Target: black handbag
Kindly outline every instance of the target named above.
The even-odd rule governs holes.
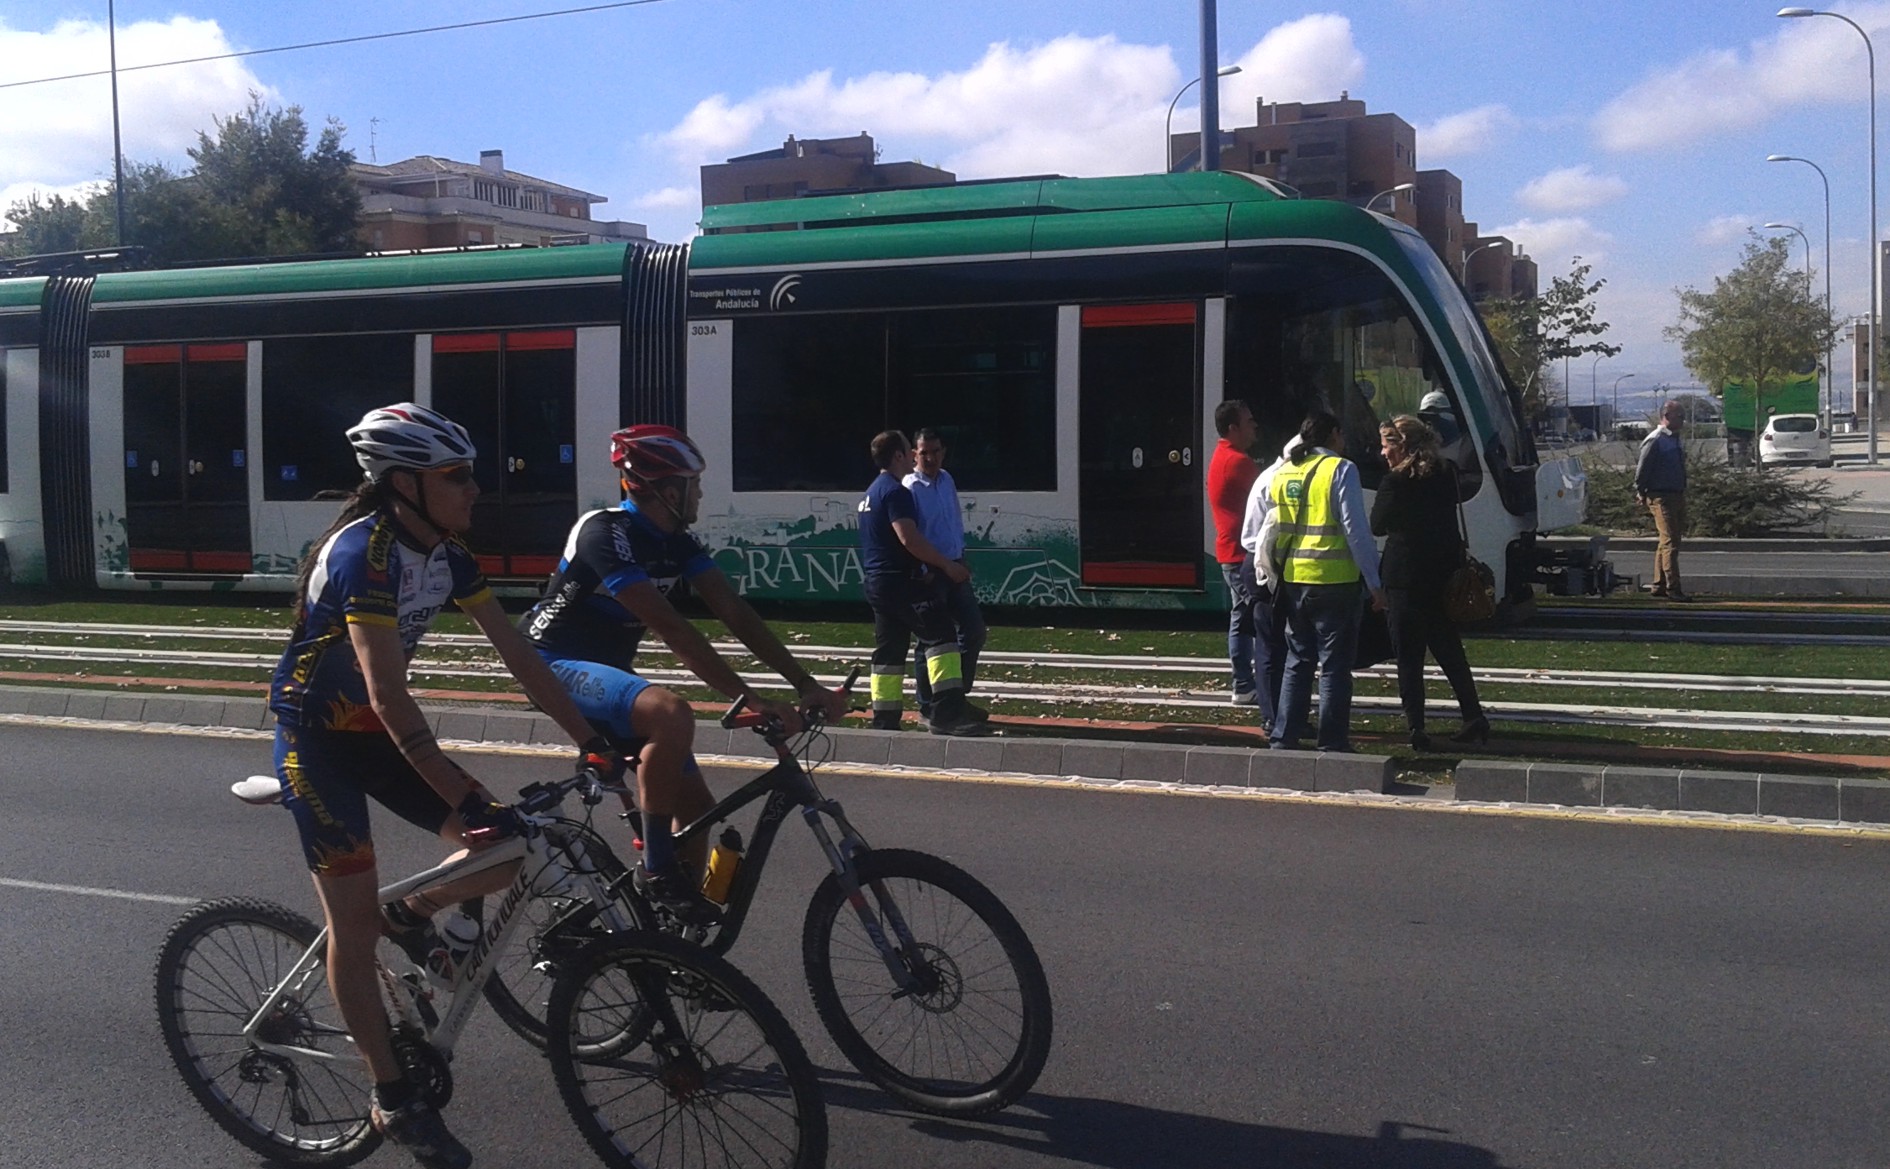
[[[1458,626],[1473,624],[1488,620],[1495,615],[1497,609],[1494,572],[1470,553],[1463,507],[1459,498],[1458,507],[1460,532],[1464,551],[1462,564],[1452,571],[1446,582],[1443,598],[1444,613]]]

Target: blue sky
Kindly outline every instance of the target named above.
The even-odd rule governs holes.
[[[504,149],[509,167],[608,196],[600,216],[644,222],[656,239],[685,239],[694,228],[698,166],[800,137],[873,133],[887,160],[917,158],[974,178],[1024,173],[1123,174],[1161,169],[1163,112],[1199,67],[1197,0],[969,0],[927,5],[845,0],[661,0],[634,8],[123,75],[120,85],[127,156],[176,162],[212,116],[241,108],[249,91],[346,124],[350,148],[385,162],[425,152],[472,161],[482,149]],[[1675,318],[1675,286],[1705,287],[1737,262],[1746,227],[1779,220],[1806,228],[1821,289],[1825,264],[1823,188],[1810,166],[1764,163],[1767,153],[1797,154],[1821,164],[1831,181],[1832,292],[1840,314],[1867,311],[1869,246],[1867,90],[1863,39],[1836,19],[1777,20],[1777,4],[1671,0],[1575,5],[1504,0],[1369,0],[1324,6],[1220,0],[1220,57],[1244,72],[1222,82],[1222,126],[1252,124],[1256,100],[1328,100],[1343,90],[1418,127],[1419,165],[1448,167],[1464,179],[1466,216],[1521,241],[1548,279],[1582,255],[1609,284],[1598,300],[1622,355],[1570,367],[1574,402],[1630,373],[1622,392],[1691,380],[1661,329]],[[572,7],[579,0],[412,0],[403,4],[118,0],[120,66]],[[0,89],[0,210],[33,189],[67,191],[110,172],[110,92],[102,79]],[[0,12],[0,83],[105,66],[104,0],[11,0]],[[1838,7],[1890,50],[1890,1]],[[1176,127],[1199,124],[1190,101],[1175,111]],[[1849,359],[1839,353],[1838,385],[1849,387]]]

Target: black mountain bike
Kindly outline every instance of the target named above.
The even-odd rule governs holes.
[[[774,749],[780,761],[677,834],[679,844],[705,838],[750,803],[762,802],[744,853],[732,826],[721,833],[723,847],[740,855],[720,923],[707,929],[685,927],[637,895],[626,878],[610,881],[612,899],[634,901],[636,922],[685,937],[719,956],[735,946],[780,827],[793,811],[808,825],[832,870],[814,891],[804,918],[802,963],[817,1012],[845,1056],[869,1079],[914,1108],[942,1115],[971,1116],[1007,1107],[1031,1088],[1047,1060],[1052,1036],[1052,998],[1040,961],[1022,927],[994,894],[973,877],[943,859],[907,849],[873,849],[836,801],[823,796],[810,774],[819,762],[802,763],[826,738],[818,715],[798,737],[738,701],[721,719],[723,727],[752,727]],[[579,932],[598,928],[598,910],[572,902],[547,911]],[[555,965],[561,948],[555,923],[534,943],[541,978]],[[537,1000],[516,985],[503,995],[523,1007]],[[501,961],[494,983],[518,972]],[[627,813],[640,839],[641,817]],[[501,1012],[524,1035],[517,1017]]]

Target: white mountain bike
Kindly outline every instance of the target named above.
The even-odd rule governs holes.
[[[766,995],[729,963],[675,937],[636,930],[586,846],[587,828],[558,814],[572,791],[593,807],[608,789],[590,770],[562,781],[529,785],[516,806],[524,833],[380,889],[384,902],[518,861],[520,871],[508,890],[489,898],[481,934],[442,990],[390,942],[380,945],[377,960],[394,1050],[409,1077],[437,1109],[453,1096],[452,1050],[501,954],[532,915],[525,907],[568,904],[596,907],[596,937],[558,963],[547,1026],[548,1052],[566,1108],[605,1164],[646,1169],[707,1165],[781,1169],[814,1169],[825,1164],[827,1122],[815,1072],[795,1034]],[[218,1125],[248,1148],[282,1164],[342,1167],[368,1156],[382,1140],[368,1122],[372,1078],[342,1023],[325,977],[326,931],[299,913],[268,901],[238,897],[199,903],[172,926],[160,950],[155,974],[158,1015],[166,1047],[194,1097]],[[279,800],[277,779],[258,776],[232,786],[249,803]]]

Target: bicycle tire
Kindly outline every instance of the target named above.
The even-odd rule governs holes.
[[[551,1000],[549,1057],[558,1091],[579,1131],[604,1163],[617,1169],[818,1169],[826,1163],[827,1119],[816,1073],[795,1033],[767,996],[727,961],[669,935],[639,931],[615,934],[594,944],[559,975]],[[591,1045],[589,1035],[619,1035],[627,1029],[640,1031],[640,1041],[632,1050],[615,1043]]]
[[[844,1055],[866,1077],[915,1109],[946,1116],[974,1116],[1009,1106],[1033,1086],[1049,1055],[1052,1032],[1052,1000],[1043,968],[1024,930],[994,894],[969,874],[940,858],[907,849],[865,851],[854,858],[864,897],[878,911],[889,942],[899,944],[883,914],[888,897],[894,900],[924,958],[920,991],[900,996],[884,959],[847,902],[837,875],[829,874],[809,902],[803,930],[803,962],[817,1013]]]
[[[515,931],[504,950],[494,956],[483,994],[495,1013],[515,1034],[537,1049],[544,1050],[547,1044],[547,1009],[559,969],[591,943],[610,932],[594,919],[572,929],[556,929],[558,922],[585,902],[555,890],[533,895],[520,911],[528,916],[522,927]],[[572,827],[585,838],[586,852],[603,881],[614,889],[614,901],[640,926],[648,925],[645,908],[625,877],[625,868],[604,840],[591,829]]]
[[[371,1154],[383,1140],[368,1122],[372,1078],[364,1066],[315,1061],[293,1062],[260,1052],[242,1036],[243,1027],[320,933],[314,922],[280,905],[250,898],[228,898],[196,905],[171,927],[160,949],[154,973],[157,1013],[166,1048],[195,1100],[223,1130],[254,1152],[277,1162],[300,1166],[347,1166]],[[312,974],[306,988],[284,999],[268,1024],[276,1041],[353,1053],[353,1046],[328,987],[325,967]]]

